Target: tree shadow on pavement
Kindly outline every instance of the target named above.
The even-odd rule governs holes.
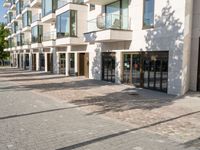
[[[197,138],[193,140],[187,142],[183,144],[185,148],[193,147],[198,148],[200,149],[200,137],[198,138]]]
[[[56,150],[69,150],[78,148],[86,146],[92,144],[106,140],[110,140],[108,139],[116,137],[132,132],[144,129],[149,128],[153,126],[159,125],[162,124],[175,120],[188,116],[195,114],[200,113],[200,111],[195,111],[197,112],[194,112],[182,115],[176,117],[161,121],[154,123],[144,126],[127,130],[112,134],[96,138],[86,141],[72,145],[68,146],[58,149]]]

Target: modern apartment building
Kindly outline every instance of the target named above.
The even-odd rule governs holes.
[[[11,33],[7,38],[10,47],[4,50],[9,51],[11,56],[12,65],[21,68],[38,71],[43,71],[70,76],[84,76],[91,79],[102,80],[106,81],[133,85],[133,86],[166,92],[170,94],[181,95],[185,94],[189,90],[200,91],[200,52],[199,48],[200,26],[200,4],[199,0],[84,0],[5,0],[4,7],[8,7],[8,12],[4,15],[7,19],[7,27]]]

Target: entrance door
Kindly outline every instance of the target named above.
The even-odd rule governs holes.
[[[36,54],[32,54],[32,70],[35,71],[36,71]]]
[[[75,54],[74,53],[70,53],[69,56],[69,74],[70,76],[74,76],[75,74]]]
[[[198,73],[197,86],[197,91],[200,91],[200,43],[199,44],[199,51],[198,64]],[[200,39],[198,40],[200,41]]]
[[[124,54],[124,65],[123,78],[123,82],[129,84],[134,84],[136,86],[141,86],[141,71],[140,73],[141,65],[141,59],[139,54]]]
[[[17,54],[17,58],[18,68],[20,68],[20,54]]]
[[[25,54],[25,69],[28,69],[29,67],[29,54]]]
[[[40,53],[39,57],[40,59],[40,71],[45,71],[45,58],[43,53]]]
[[[102,80],[110,82],[115,82],[115,53],[102,53]]]
[[[66,54],[65,53],[61,53],[60,56],[59,69],[59,73],[61,74],[65,74],[66,73],[65,69],[66,71],[65,67],[66,69]]]
[[[53,73],[53,58],[51,53],[48,53],[47,56],[47,71]]]
[[[21,68],[24,69],[24,58],[22,53],[21,58]]]
[[[79,76],[84,76],[88,78],[89,76],[89,54],[87,53],[80,53],[79,56]]]

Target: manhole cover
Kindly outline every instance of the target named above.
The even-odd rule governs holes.
[[[129,93],[129,95],[135,96],[139,96],[139,94],[137,93]]]

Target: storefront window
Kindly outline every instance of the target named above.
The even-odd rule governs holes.
[[[167,92],[168,80],[168,52],[146,52],[144,53],[140,53],[124,54],[123,77],[123,82],[129,84],[133,84],[133,85],[146,88],[156,90]]]

